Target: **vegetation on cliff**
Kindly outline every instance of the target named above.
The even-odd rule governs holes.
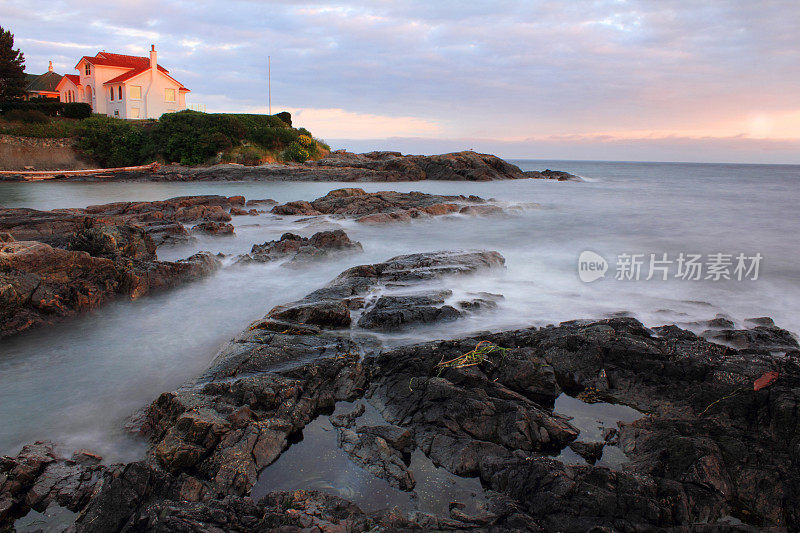
[[[237,114],[209,114],[189,110],[163,115],[159,120],[129,121],[98,115],[80,120],[69,120],[62,116],[55,117],[38,109],[13,108],[3,109],[0,133],[21,136],[53,138],[74,138],[77,149],[87,158],[102,166],[125,166],[142,164],[154,161],[192,165],[232,162],[253,165],[268,161],[303,161],[324,156],[329,150],[328,146],[314,139],[308,129],[291,127],[291,115],[285,112],[275,115]]]

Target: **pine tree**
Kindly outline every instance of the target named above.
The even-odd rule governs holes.
[[[26,81],[24,70],[24,54],[18,49],[14,50],[14,35],[9,31],[3,29],[0,25],[0,101],[5,101],[23,97],[25,95]]]

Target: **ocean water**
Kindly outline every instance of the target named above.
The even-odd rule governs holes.
[[[88,448],[103,454],[109,461],[132,459],[143,453],[143,443],[129,437],[123,427],[130,414],[199,373],[209,364],[219,346],[275,305],[298,298],[326,283],[350,265],[381,261],[398,254],[447,249],[491,249],[506,257],[506,269],[459,279],[449,284],[456,292],[486,291],[505,295],[498,309],[459,321],[382,336],[387,346],[479,331],[550,324],[577,318],[599,318],[625,312],[650,326],[674,323],[700,332],[719,313],[730,317],[740,326],[747,317],[770,316],[789,331],[800,332],[800,266],[796,260],[800,234],[800,166],[586,162],[515,160],[525,170],[550,168],[570,171],[585,178],[583,183],[525,180],[481,183],[435,182],[346,184],[274,182],[160,183],[0,183],[0,205],[40,208],[76,207],[122,200],[154,200],[193,194],[245,195],[248,199],[311,200],[339,187],[475,195],[494,199],[515,212],[507,216],[481,218],[450,216],[377,227],[358,225],[351,221],[321,221],[310,226],[293,218],[268,215],[235,217],[236,237],[204,237],[191,245],[158,249],[160,259],[178,259],[200,250],[237,254],[291,230],[306,236],[336,224],[364,246],[364,254],[339,257],[298,271],[275,264],[228,267],[207,279],[133,302],[120,300],[84,316],[0,342],[0,454],[16,453],[24,443],[44,439],[60,442],[65,449]],[[713,254],[760,256],[758,279],[735,280],[734,264],[727,269],[734,279],[676,279],[676,263],[670,264],[666,282],[658,275],[647,281],[650,254],[675,260],[680,253],[700,255],[705,267]],[[593,251],[609,263],[604,277],[587,284],[578,276],[578,259],[583,251]],[[642,254],[641,279],[616,280],[621,254]]]

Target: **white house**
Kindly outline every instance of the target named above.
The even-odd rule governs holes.
[[[186,108],[185,96],[189,89],[169,75],[169,71],[157,63],[157,52],[152,44],[149,58],[104,52],[100,52],[93,56],[83,56],[75,67],[79,74],[66,74],[56,87],[62,102],[84,102],[91,104],[93,112],[126,119],[158,118],[164,113],[179,111]]]

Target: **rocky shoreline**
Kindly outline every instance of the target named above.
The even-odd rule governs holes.
[[[456,300],[448,290],[462,277],[504,267],[499,253],[479,250],[414,254],[350,268],[327,285],[296,301],[276,307],[223,347],[205,373],[176,391],[164,393],[145,411],[139,430],[150,442],[145,460],[109,466],[86,450],[61,458],[50,443],[33,443],[16,456],[0,459],[0,529],[30,511],[63,510],[74,531],[357,531],[411,530],[552,531],[715,531],[798,530],[800,477],[797,449],[800,444],[800,349],[793,335],[760,318],[744,331],[713,321],[707,336],[736,341],[737,348],[718,344],[672,325],[649,329],[630,317],[566,322],[556,326],[476,334],[468,337],[385,349],[371,331],[456,320],[465,314],[486,312],[496,295],[479,294]],[[422,511],[413,504],[368,512],[369,494],[359,502],[320,490],[274,490],[267,481],[285,453],[304,445],[302,433],[326,418],[337,435],[334,446],[363,471],[413,503],[433,492],[443,502],[439,512]],[[555,408],[565,398],[584,406],[636,409],[635,421],[610,425],[593,435],[574,416]],[[428,461],[438,476],[472,477],[480,482],[473,497],[450,499],[447,491],[426,489],[419,461]]]
[[[390,191],[367,193],[361,189],[336,189],[313,201],[295,201],[280,205],[268,199],[246,201],[243,196],[189,196],[151,202],[119,202],[82,208],[41,211],[24,208],[0,209],[0,338],[92,310],[117,297],[137,298],[209,275],[222,267],[224,255],[200,252],[180,261],[159,261],[156,253],[158,247],[191,241],[196,234],[230,235],[235,232],[231,216],[270,214],[275,217],[298,216],[310,223],[315,217],[348,218],[364,224],[385,224],[446,215],[491,216],[506,213],[501,206],[478,197],[432,195],[418,192],[400,193]],[[351,241],[342,230],[318,232],[308,237],[288,232],[276,240],[254,245],[250,253],[237,257],[236,264],[284,260],[288,266],[298,266],[337,253],[361,251],[361,245]]]
[[[220,164],[208,167],[185,167],[177,165],[163,166],[155,172],[121,172],[110,174],[96,174],[69,176],[59,176],[55,170],[53,179],[61,181],[247,181],[253,180],[282,181],[387,182],[433,180],[464,181],[484,181],[531,178],[582,181],[576,176],[561,171],[523,172],[518,167],[492,155],[466,151],[430,156],[404,155],[399,152],[374,152],[355,154],[341,150],[332,153],[320,160],[288,164],[268,163],[253,167],[234,164]],[[24,178],[20,175],[0,175],[0,181],[18,181]]]

